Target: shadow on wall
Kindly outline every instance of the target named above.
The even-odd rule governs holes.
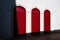
[[[15,4],[15,0],[0,0],[0,37],[3,38],[12,38],[13,36],[13,20],[14,10]]]

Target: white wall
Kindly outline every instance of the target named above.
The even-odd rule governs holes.
[[[60,7],[59,3],[60,5],[60,0],[16,0],[16,6],[23,6],[26,10],[26,14],[27,12],[26,17],[26,29],[27,31],[25,32],[30,33],[31,31],[31,10],[36,7],[37,8],[40,10],[41,16],[41,25],[40,23],[41,27],[41,29],[40,27],[41,31],[44,31],[44,27],[43,18],[43,13],[45,9],[46,9],[50,10],[51,14],[51,28],[52,32],[54,30],[60,30]]]

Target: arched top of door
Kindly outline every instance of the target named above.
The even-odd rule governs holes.
[[[45,14],[50,14],[50,11],[49,10],[45,10],[44,13]]]
[[[32,11],[32,13],[40,13],[40,10],[37,8],[33,8]]]
[[[24,7],[20,6],[16,6],[16,11],[22,12],[26,12],[26,9]]]

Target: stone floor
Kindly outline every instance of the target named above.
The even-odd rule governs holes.
[[[55,33],[51,34],[46,34],[42,35],[38,34],[29,36],[26,36],[15,38],[12,40],[60,40],[60,33]]]

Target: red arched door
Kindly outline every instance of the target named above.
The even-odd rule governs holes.
[[[31,14],[32,12],[31,18],[31,22],[32,28],[32,32],[40,32],[40,11],[36,8],[32,9],[32,10]]]
[[[16,12],[17,22],[18,32],[19,36],[21,34],[25,34],[26,32],[26,12],[25,8],[24,8],[20,6],[16,6]]]
[[[45,10],[44,13],[44,30],[45,32],[49,32],[50,30],[50,11],[49,10]]]

